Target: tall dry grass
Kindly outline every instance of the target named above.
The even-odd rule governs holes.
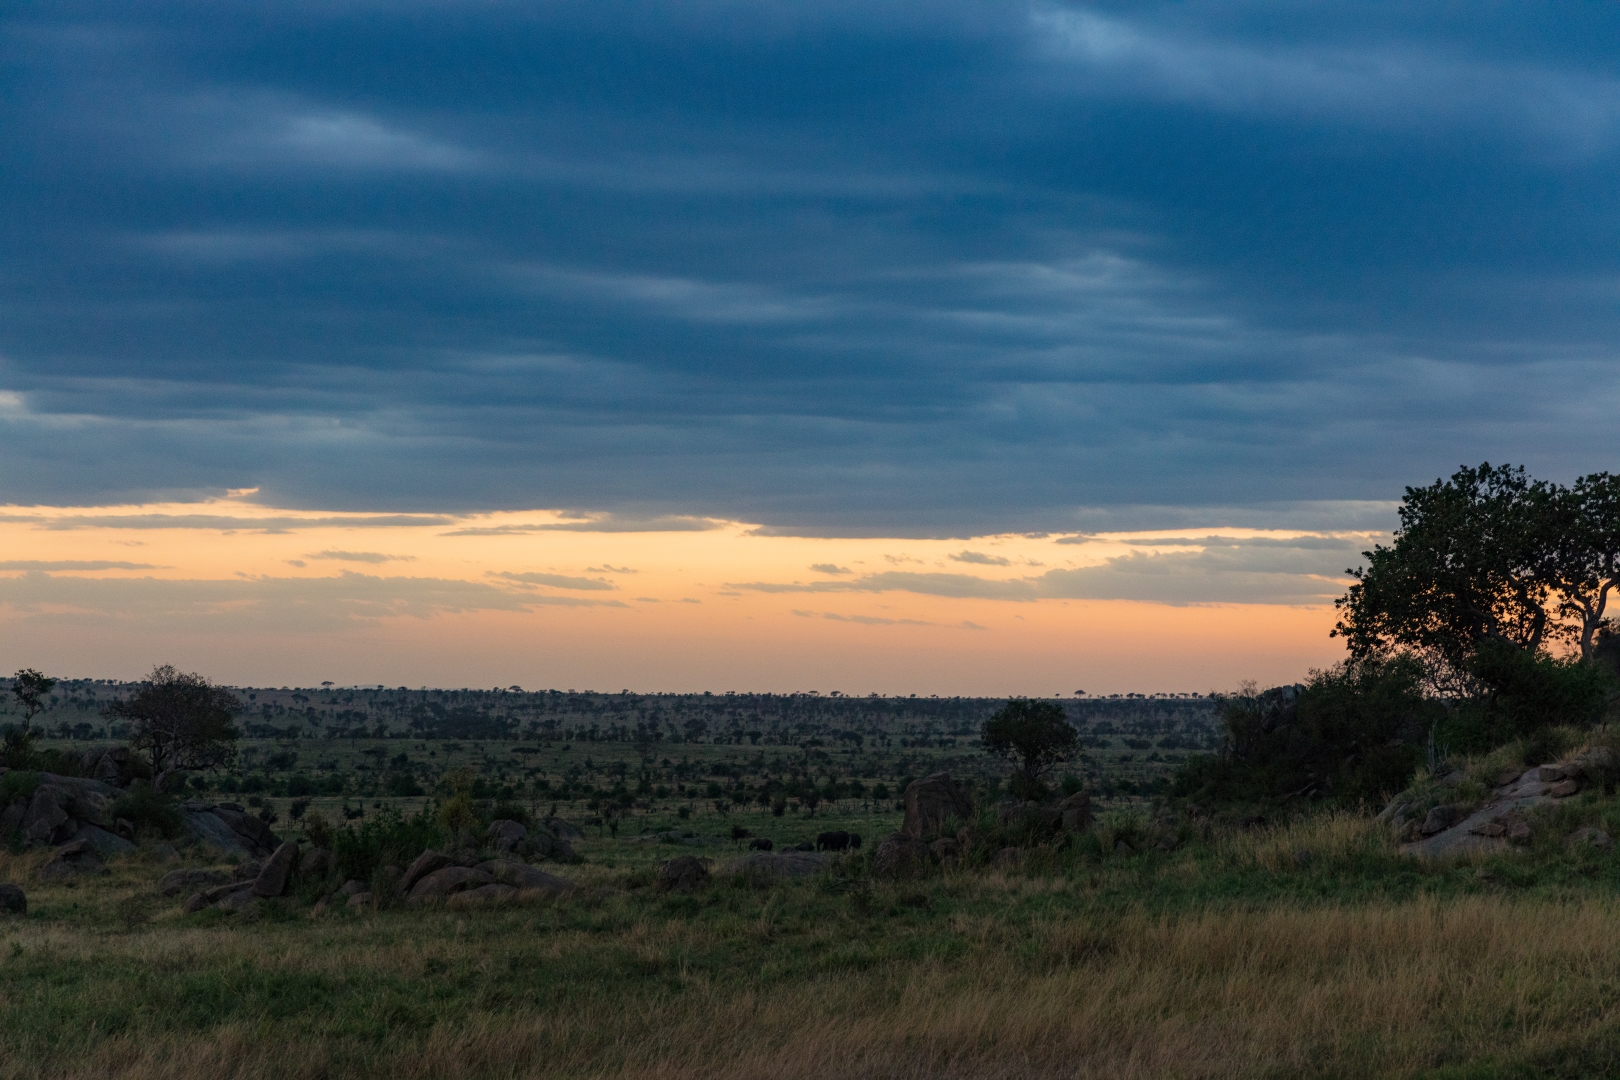
[[[373,1016],[386,1038],[364,1037],[366,1001],[347,1003],[356,1016],[303,1015],[176,1032],[159,1024],[108,1034],[64,1028],[59,1039],[11,1043],[0,1077],[240,1078],[395,1077],[785,1078],[896,1078],[1408,1076],[1448,1063],[1527,1057],[1613,1043],[1620,992],[1620,905],[1604,900],[1561,905],[1479,897],[1354,908],[1288,909],[1157,918],[1129,913],[1101,921],[1053,915],[1015,930],[994,917],[954,917],[942,929],[936,955],[864,967],[858,962],[795,983],[720,982],[692,972],[674,989],[569,999],[468,1008],[420,1027]],[[466,920],[444,920],[429,934],[376,921],[265,932],[252,927],[89,936],[47,927],[0,932],[68,969],[77,963],[176,972],[202,966],[417,978],[427,996],[448,963],[498,986],[509,948],[523,947],[527,964],[562,964],[601,944],[575,931],[543,935],[512,913],[507,934],[472,933]],[[679,968],[679,958],[723,943],[729,928],[649,919],[626,931],[627,947],[645,963]],[[0,995],[0,1022],[20,1003]],[[119,994],[117,980],[89,993]]]

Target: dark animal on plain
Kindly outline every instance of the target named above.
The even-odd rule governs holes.
[[[846,851],[851,847],[851,835],[844,831],[832,831],[819,834],[815,846],[817,850],[828,851]]]
[[[793,846],[790,850],[810,852],[815,850],[815,845],[809,841],[804,841]]]
[[[849,845],[850,849],[859,849],[862,845],[862,837],[857,833],[850,833],[850,841]]]
[[[773,850],[773,841],[768,838],[757,838],[751,840],[749,844],[749,850],[764,851],[768,852]]]

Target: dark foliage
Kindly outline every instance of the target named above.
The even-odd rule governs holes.
[[[1619,679],[1606,664],[1530,653],[1502,642],[1485,641],[1471,659],[1468,670],[1482,689],[1476,698],[1459,703],[1442,724],[1436,739],[1455,752],[1481,752],[1553,725],[1588,727],[1603,718],[1609,697]]]
[[[1040,799],[1046,792],[1040,777],[1056,764],[1067,760],[1077,751],[1079,734],[1068,721],[1063,707],[1055,702],[1013,698],[984,723],[981,733],[982,746],[987,753],[1015,760],[1017,768],[1011,780],[1012,794],[1024,799]]]
[[[339,870],[344,877],[369,882],[382,867],[390,865],[403,868],[425,850],[441,846],[448,836],[443,824],[425,812],[407,817],[389,809],[360,823],[330,830],[330,845],[337,859]]]
[[[1218,755],[1194,757],[1177,772],[1171,792],[1202,804],[1233,803],[1275,804],[1298,798],[1330,798],[1345,805],[1377,800],[1404,787],[1423,757],[1429,732],[1445,717],[1444,706],[1424,696],[1424,669],[1410,656],[1353,660],[1315,674],[1307,685],[1232,696],[1222,703],[1225,742]]]
[[[151,828],[170,838],[178,836],[182,828],[182,819],[171,798],[160,792],[144,781],[137,781],[129,790],[112,801],[107,808],[107,816],[111,819],[127,819],[138,828]]]
[[[235,757],[235,743],[240,734],[232,722],[240,704],[228,690],[214,686],[202,675],[182,673],[168,664],[155,668],[140,690],[127,701],[114,702],[105,708],[105,716],[129,722],[131,749],[146,754],[156,778],[154,786],[163,790],[168,775],[177,770],[210,769],[229,764]]]

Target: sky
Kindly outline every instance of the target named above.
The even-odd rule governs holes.
[[[1554,481],[1611,467],[1618,442],[1620,8],[1585,4],[1456,5],[640,2],[15,3],[0,17],[0,664],[121,678],[167,661],[232,682],[996,694],[1203,690],[1293,680],[1340,657],[1331,604],[1365,548],[1388,534],[1402,490],[1481,461],[1520,463]]]

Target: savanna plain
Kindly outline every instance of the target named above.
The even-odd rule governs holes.
[[[1406,790],[1371,793],[1358,804],[1218,796],[1233,777],[1212,769],[1256,720],[1343,687],[1345,671],[1281,692],[1051,701],[1076,741],[1034,789],[1019,789],[1017,757],[985,752],[983,734],[1006,700],[317,688],[232,688],[241,735],[233,761],[155,779],[138,756],[115,754],[127,732],[106,706],[138,695],[140,686],[88,680],[55,684],[30,722],[39,735],[0,777],[0,806],[29,806],[52,777],[104,777],[117,787],[104,816],[121,845],[29,844],[21,816],[10,818],[0,877],[26,891],[26,912],[0,917],[0,1077],[961,1077],[1584,1076],[1620,1072],[1620,863],[1606,844],[1568,839],[1620,833],[1620,804],[1601,769],[1613,733],[1605,724],[1547,728],[1479,754],[1422,762]],[[1520,836],[1432,857],[1412,853],[1435,819],[1489,802],[1504,780],[1547,762],[1585,762],[1576,790],[1513,812]],[[262,878],[269,853],[213,845],[191,825],[208,806],[255,819],[292,858],[278,894],[216,904],[211,897]],[[916,793],[943,771],[961,800],[910,847],[882,844],[917,817]],[[475,886],[521,864],[514,886],[424,894],[403,879],[427,852]]]

